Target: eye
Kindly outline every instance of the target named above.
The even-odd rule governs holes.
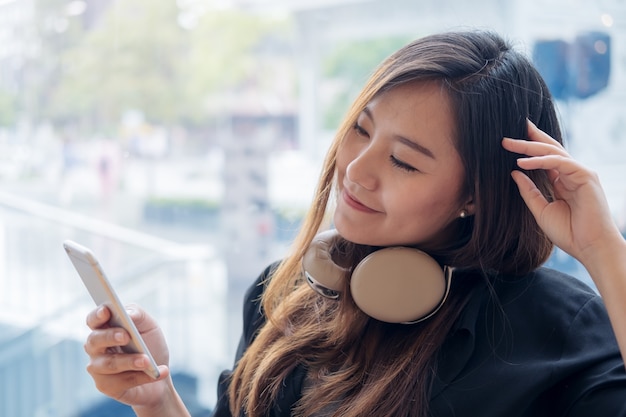
[[[361,126],[357,123],[354,124],[353,128],[357,134],[357,135],[369,138],[369,133]]]
[[[407,172],[415,172],[419,171],[418,169],[399,160],[391,154],[390,159],[390,160],[393,166],[397,167]]]

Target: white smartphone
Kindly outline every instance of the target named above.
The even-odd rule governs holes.
[[[144,371],[150,376],[156,379],[160,374],[157,365],[144,342],[134,323],[127,313],[124,307],[110,283],[96,257],[90,249],[70,240],[63,241],[63,246],[70,259],[95,303],[99,306],[105,304],[111,312],[111,318],[109,322],[111,326],[124,328],[130,335],[131,341],[126,345],[121,347],[122,351],[130,353],[142,353],[147,355],[150,361],[150,367]]]

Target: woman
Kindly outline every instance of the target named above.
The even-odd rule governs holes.
[[[622,359],[626,348],[626,243],[613,223],[598,178],[566,154],[549,90],[531,63],[494,34],[481,32],[435,34],[413,42],[392,55],[377,69],[349,111],[327,155],[315,199],[289,257],[267,269],[248,292],[245,305],[244,333],[233,372],[223,373],[215,416],[549,416],[626,415],[626,376]],[[156,383],[140,372],[146,365],[143,356],[110,354],[108,348],[125,344],[129,336],[119,329],[105,329],[109,311],[99,307],[86,320],[93,331],[84,345],[91,359],[88,369],[102,392],[133,406],[138,416],[188,415],[173,387],[167,369],[167,350],[157,324],[139,308],[133,316],[161,367],[162,375]],[[366,257],[398,246],[422,249],[452,273],[441,299],[424,315],[392,321],[365,314],[352,285]],[[322,244],[340,273],[338,288],[331,288],[304,265],[331,210],[337,235]],[[540,267],[550,254],[554,243],[579,260],[586,267],[605,300],[573,278]],[[395,288],[395,262],[386,262],[373,280]],[[424,281],[416,270],[407,283]]]

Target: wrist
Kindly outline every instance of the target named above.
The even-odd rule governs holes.
[[[625,285],[624,278],[626,278],[626,241],[620,233],[616,233],[612,238],[603,239],[603,244],[590,250],[580,261],[586,268],[601,294],[605,295],[616,289],[615,286],[622,287]]]
[[[169,377],[163,382],[167,383],[163,393],[160,397],[158,403],[142,406],[137,406],[133,407],[134,412],[136,413],[137,417],[157,417],[161,416],[174,417],[191,417],[174,386],[171,377]]]

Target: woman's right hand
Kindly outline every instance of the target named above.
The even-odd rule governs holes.
[[[107,326],[111,316],[110,310],[104,306],[100,306],[89,313],[86,322],[91,330],[84,347],[90,359],[86,369],[94,380],[97,389],[106,395],[118,401],[134,407],[153,409],[160,409],[167,406],[163,402],[170,397],[172,386],[168,368],[169,354],[166,342],[161,329],[153,319],[135,304],[127,307],[128,314],[134,322],[159,367],[160,375],[156,381],[142,371],[148,367],[149,360],[145,354],[119,353],[119,347],[127,344],[131,340],[129,335],[123,328]]]

